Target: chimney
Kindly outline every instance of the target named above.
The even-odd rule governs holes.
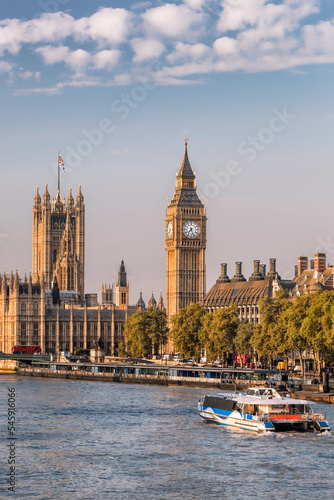
[[[295,265],[294,268],[294,276],[295,278],[298,277],[298,265]]]
[[[304,271],[308,269],[308,257],[304,256],[300,256],[299,258],[298,256],[298,276],[300,276],[303,272]]]
[[[326,269],[326,254],[322,253],[318,253],[314,255],[314,267],[315,271],[317,271],[321,273]]]
[[[276,273],[276,258],[270,258],[270,273]]]
[[[312,260],[314,259],[310,260],[310,269],[313,270],[314,270],[314,260]]]
[[[222,263],[221,266],[221,275],[217,281],[218,282],[223,283],[227,283],[231,281],[227,275],[227,263]]]
[[[260,260],[254,260],[254,274],[259,274],[260,270]]]
[[[260,271],[260,260],[254,260],[254,271],[252,275],[250,276],[249,281],[258,281],[263,279],[263,277]]]
[[[242,262],[236,262],[236,273],[234,277],[232,278],[231,282],[241,282],[246,281],[246,280],[242,274]]]
[[[261,264],[260,267],[260,272],[263,278],[266,276],[266,264]]]

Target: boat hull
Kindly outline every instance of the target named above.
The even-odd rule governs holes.
[[[252,415],[245,415],[235,412],[227,414],[222,414],[221,410],[217,410],[210,408],[199,409],[199,414],[202,419],[210,423],[247,431],[258,433],[285,432],[305,432],[320,433],[331,430],[327,422],[319,422],[315,420],[307,421],[303,421],[288,419],[283,419],[279,421],[261,421],[253,420]]]

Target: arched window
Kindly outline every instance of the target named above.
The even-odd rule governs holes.
[[[33,310],[34,315],[38,315],[39,313],[39,305],[36,303],[34,303]]]
[[[21,313],[22,315],[26,315],[26,305],[27,304],[23,303],[21,305]]]

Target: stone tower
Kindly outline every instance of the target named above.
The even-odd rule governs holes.
[[[196,178],[189,161],[186,138],[183,161],[180,169],[176,177],[176,187],[174,196],[167,207],[165,222],[166,273],[166,297],[167,315],[169,324],[172,316],[176,314],[180,308],[184,308],[189,304],[203,301],[205,293],[205,283],[206,279],[205,272],[206,226],[206,214],[204,205],[200,200],[196,191]]]
[[[85,245],[85,214],[84,199],[79,185],[79,191],[75,205],[71,190],[66,204],[58,189],[57,196],[51,201],[47,184],[42,201],[37,188],[37,192],[34,200],[33,215],[33,282],[37,282],[43,278],[47,289],[51,289],[53,280],[56,276],[60,291],[73,291],[79,294],[82,300],[84,296],[84,285]]]
[[[118,274],[118,280],[116,286],[116,306],[125,309],[129,304],[129,285],[127,281],[127,275],[126,273],[124,261],[122,259],[121,263],[120,270]]]

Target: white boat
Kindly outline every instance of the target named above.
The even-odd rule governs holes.
[[[298,431],[305,432],[320,432],[329,431],[330,427],[326,419],[326,415],[313,410],[312,405],[309,401],[287,397],[282,397],[274,388],[260,387],[252,387],[245,393],[226,394],[220,393],[213,395],[207,395],[200,398],[198,405],[199,415],[206,421],[239,429],[261,433],[266,432]]]

